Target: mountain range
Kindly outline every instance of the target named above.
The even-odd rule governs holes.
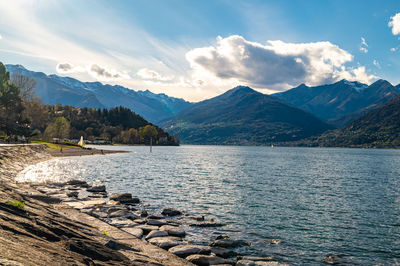
[[[163,122],[162,125],[169,133],[177,133],[183,143],[210,144],[228,144],[232,145],[237,144],[241,145],[268,144],[278,142],[293,141],[305,138],[322,133],[332,127],[310,114],[298,108],[286,104],[275,98],[258,92],[248,87],[243,86],[239,86],[214,98],[196,103],[179,113],[175,118]]]
[[[36,72],[28,70],[20,65],[11,65],[9,64],[5,66],[11,74],[18,74],[30,77],[36,80],[37,84],[35,91],[36,95],[40,97],[45,104],[56,105],[54,104],[70,105],[76,107],[107,108],[111,108],[119,106],[124,106],[139,114],[152,123],[156,123],[163,119],[173,116],[182,110],[192,105],[185,100],[168,96],[164,94],[154,94],[148,90],[144,91],[135,91],[122,86],[103,84],[99,82],[82,82],[76,79],[68,77],[63,77],[56,75],[47,75],[41,72]]]
[[[357,82],[350,82],[346,80],[342,80],[332,84],[310,87],[303,84],[295,88],[279,93],[271,95],[285,102],[297,107],[314,115],[322,120],[341,128],[352,120],[373,109],[385,103],[400,94],[400,85],[394,86],[387,81],[383,80],[379,80],[368,86],[368,85]]]
[[[400,96],[398,96],[386,103],[356,119],[344,128],[326,132],[312,141],[311,145],[315,146],[334,147],[345,147],[388,148],[400,148]]]

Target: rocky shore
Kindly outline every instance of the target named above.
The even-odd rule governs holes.
[[[108,194],[104,185],[93,185],[81,180],[71,180],[64,183],[45,183],[38,184],[16,183],[13,178],[28,165],[52,158],[44,146],[37,145],[0,148],[0,265],[281,265],[270,257],[258,257],[242,256],[234,252],[234,247],[251,244],[244,241],[232,239],[228,236],[221,235],[208,245],[195,245],[185,238],[185,227],[218,227],[224,225],[202,217],[190,217],[178,210],[166,208],[158,213],[146,209],[139,199],[128,193],[118,194]]]

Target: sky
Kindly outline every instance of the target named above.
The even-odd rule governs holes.
[[[399,1],[317,0],[279,0],[275,1],[229,0],[141,0],[129,1],[115,0],[111,1],[99,0],[17,0],[19,1],[0,1],[0,61],[6,64],[21,64],[30,70],[73,77],[83,81],[99,81],[103,83],[122,85],[134,90],[149,90],[155,93],[161,93],[191,101],[198,101],[213,97],[239,85],[246,85],[267,94],[286,90],[304,83],[310,86],[331,83],[344,79],[370,84],[378,79],[386,79],[394,85],[400,84],[400,5]]]

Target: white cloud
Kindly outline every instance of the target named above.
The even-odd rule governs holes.
[[[373,60],[373,64],[378,68],[381,69],[381,67],[378,61],[377,60]]]
[[[59,63],[56,67],[56,71],[61,74],[83,73],[85,72],[87,73],[97,80],[102,81],[112,81],[124,79],[130,79],[130,76],[125,72],[120,72],[114,69],[110,69],[102,66],[100,66],[97,64],[92,64],[84,67],[82,66],[74,66],[73,64],[67,63]]]
[[[137,75],[141,78],[145,80],[149,80],[166,81],[170,81],[175,77],[169,76],[163,76],[157,72],[156,71],[145,68],[141,68],[137,73]]]
[[[391,48],[390,49],[391,52],[394,52],[398,49],[395,47]]]
[[[85,72],[87,70],[83,67],[79,66],[75,66],[69,63],[59,63],[58,65],[57,63],[56,69],[57,73],[64,74],[77,73],[81,72]]]
[[[389,21],[388,26],[392,28],[392,31],[393,35],[397,35],[400,34],[400,13],[398,13],[391,17],[390,23]]]
[[[0,35],[0,40],[3,39],[2,35]]]
[[[368,53],[368,48],[367,50],[368,45],[364,37],[361,37],[360,51],[365,52],[363,53]]]
[[[186,58],[189,62],[193,71],[192,76],[193,80],[201,80],[204,85],[211,84],[217,82],[221,84],[240,83],[260,88],[272,89],[285,88],[303,83],[311,85],[317,85],[336,81],[343,78],[369,83],[375,77],[366,73],[365,67],[351,68],[346,67],[345,64],[353,60],[353,56],[348,52],[329,42],[299,43],[286,43],[282,41],[268,41],[266,45],[245,40],[242,36],[234,35],[226,38],[218,37],[216,46],[197,48],[190,51],[186,54]]]

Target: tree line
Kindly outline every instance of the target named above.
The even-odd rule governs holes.
[[[4,65],[0,62],[0,136],[14,139],[18,136],[27,138],[40,139],[78,139],[82,136],[86,139],[92,141],[101,140],[109,142],[128,144],[149,144],[152,139],[152,144],[167,145],[177,145],[179,142],[176,136],[169,136],[169,134],[160,128],[150,123],[140,116],[129,109],[121,106],[110,109],[78,108],[70,106],[54,105],[48,105],[42,104],[40,99],[34,95],[35,80],[31,78],[20,75],[15,75],[11,76],[6,70]]]

